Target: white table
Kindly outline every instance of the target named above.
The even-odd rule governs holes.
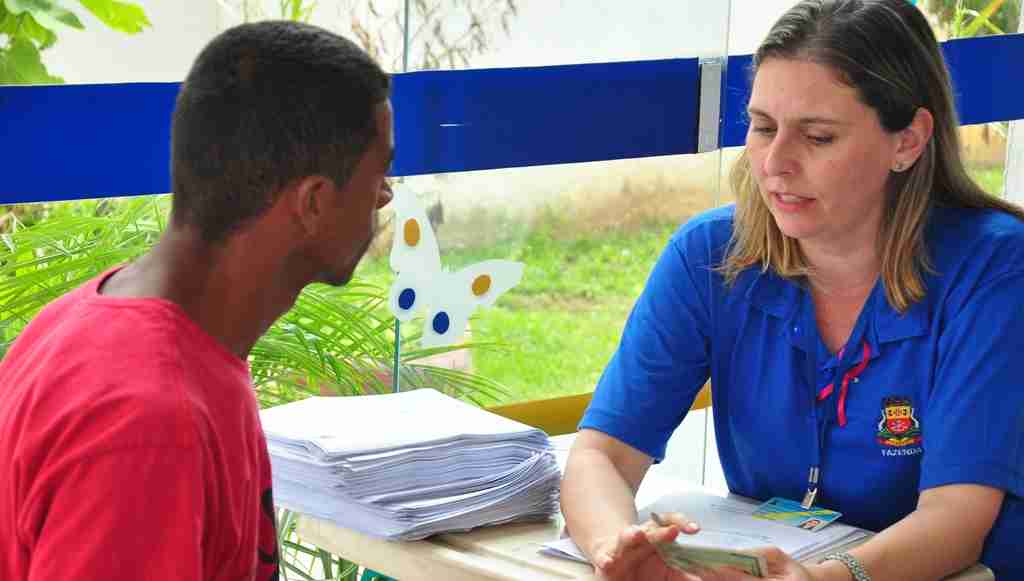
[[[598,580],[589,565],[539,554],[538,550],[542,544],[559,538],[563,522],[560,516],[544,523],[501,525],[463,533],[445,534],[414,542],[393,542],[365,535],[330,522],[306,516],[300,517],[297,530],[301,538],[334,554],[402,581],[477,581],[484,580],[517,581]],[[637,504],[641,506],[657,499],[669,491],[696,490],[713,494],[717,492],[659,473],[656,465],[645,478],[637,495]],[[950,578],[950,581],[993,581],[994,577],[990,570],[981,565],[976,565]],[[562,468],[573,436],[554,438]]]

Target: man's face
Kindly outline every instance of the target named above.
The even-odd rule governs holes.
[[[390,168],[394,152],[393,115],[390,101],[386,100],[375,108],[377,135],[357,165],[353,174],[345,186],[336,192],[335,203],[330,218],[333,223],[326,234],[323,251],[326,257],[325,266],[316,280],[337,286],[343,285],[351,280],[356,267],[372,241],[377,228],[377,211],[393,199],[386,175]]]

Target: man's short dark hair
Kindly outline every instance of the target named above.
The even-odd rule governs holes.
[[[342,37],[312,25],[282,21],[268,21],[237,26],[215,37],[197,57],[177,96],[172,132],[173,219],[179,223],[195,225],[206,241],[219,242],[244,223],[267,210],[283,187],[309,174],[331,177],[340,189],[348,180],[377,133],[375,108],[389,97],[390,78],[360,47]]]

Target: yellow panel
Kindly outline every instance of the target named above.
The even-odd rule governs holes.
[[[575,432],[578,424],[591,399],[591,393],[568,396],[490,407],[489,411],[497,414],[543,430],[551,436]],[[690,410],[698,410],[711,407],[710,384],[706,384],[695,399]]]

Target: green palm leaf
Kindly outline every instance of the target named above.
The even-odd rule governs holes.
[[[31,223],[23,222],[14,211],[7,215],[7,232],[0,234],[0,354],[4,353],[17,334],[43,306],[108,269],[138,257],[156,243],[166,224],[171,201],[167,195],[111,200],[94,200],[30,207]],[[250,366],[258,398],[263,406],[276,405],[323,393],[346,395],[389,392],[391,370],[394,358],[393,316],[386,309],[387,289],[381,284],[355,279],[343,288],[312,284],[301,293],[294,306],[267,331],[250,352]],[[480,342],[453,347],[407,350],[402,353],[401,381],[404,389],[430,387],[476,403],[495,401],[506,395],[505,389],[494,381],[466,372],[425,365],[424,358],[458,349],[495,348],[491,344]],[[414,344],[422,332],[412,325],[403,336],[404,344]]]

